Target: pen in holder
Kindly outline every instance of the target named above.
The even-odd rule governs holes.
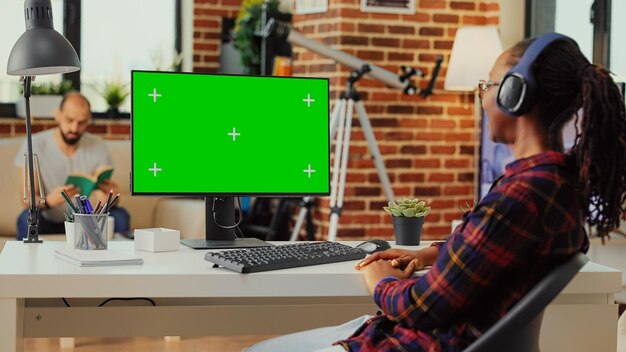
[[[82,214],[76,213],[74,216],[74,224],[73,228],[74,232],[74,249],[87,250],[106,250],[108,242],[107,229],[108,220],[107,222],[108,213],[96,214]]]

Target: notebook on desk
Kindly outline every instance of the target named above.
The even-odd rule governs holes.
[[[65,260],[77,266],[84,267],[114,266],[133,265],[143,265],[143,259],[131,254],[110,250],[92,250],[88,251],[84,250],[77,250],[57,249],[54,253],[55,257]]]

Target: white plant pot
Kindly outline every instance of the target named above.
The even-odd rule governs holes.
[[[63,98],[61,95],[32,95],[30,98],[30,104],[31,118],[54,118],[54,112],[59,106]],[[16,103],[16,115],[25,119],[26,115],[25,101],[24,98],[20,98]]]

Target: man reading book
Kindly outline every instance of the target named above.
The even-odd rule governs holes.
[[[111,179],[112,159],[104,142],[98,137],[86,131],[91,121],[90,105],[87,99],[79,93],[71,92],[65,96],[55,114],[56,127],[33,135],[33,151],[39,158],[41,178],[46,197],[39,218],[39,234],[64,233],[64,211],[67,205],[60,192],[64,189],[69,196],[93,194],[90,199],[105,203],[110,190],[115,194],[119,193],[119,188]],[[126,234],[129,229],[129,216],[125,209],[117,206],[110,210],[110,215],[115,218],[115,232]],[[27,237],[27,220],[30,212],[26,208],[17,219],[17,240]],[[19,167],[23,180],[26,145],[25,140],[15,159],[15,165]],[[77,178],[70,177],[71,174],[75,176],[80,174],[84,177],[93,178],[92,186],[88,188],[89,182],[79,182]],[[98,179],[100,170],[109,169],[108,175]],[[38,195],[38,182],[34,183]]]

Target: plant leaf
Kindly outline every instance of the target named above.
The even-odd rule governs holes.
[[[402,210],[402,214],[406,217],[415,217],[415,216],[417,212],[414,208],[407,208],[409,209]]]
[[[402,215],[403,214],[399,211],[395,209],[390,209],[391,212],[393,216],[401,217]]]

